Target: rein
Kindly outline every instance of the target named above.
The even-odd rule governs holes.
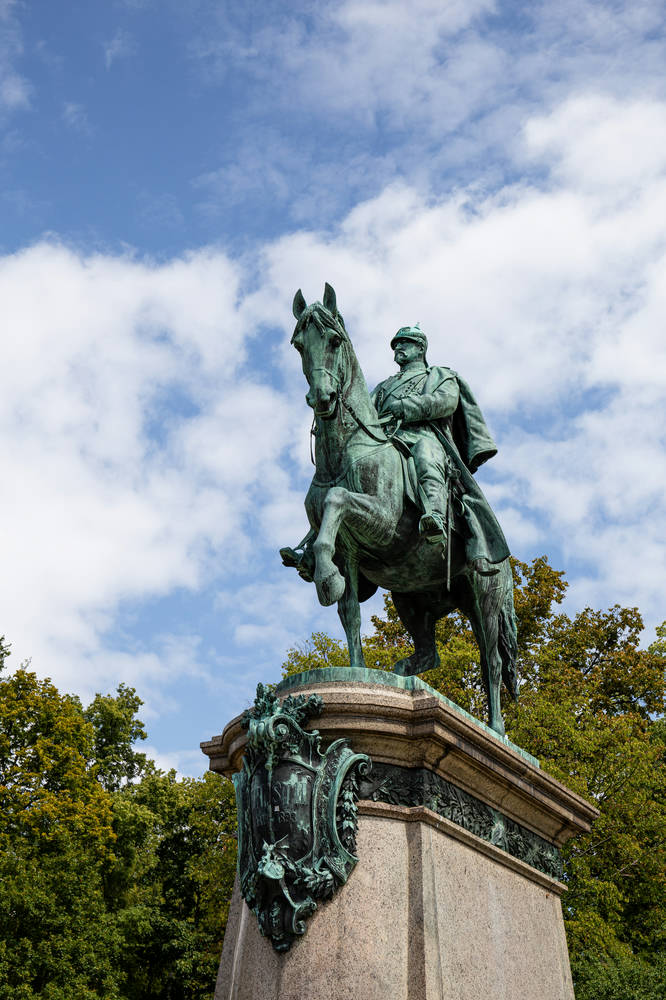
[[[352,404],[347,401],[341,391],[343,387],[340,376],[324,366],[311,368],[311,372],[323,372],[331,378],[337,385],[336,401],[348,412],[358,427],[378,446],[383,446],[390,443],[402,424],[402,419],[398,420],[395,428],[390,435],[383,433],[381,437],[369,427],[356,412]],[[347,464],[343,472],[333,479],[324,482],[314,477],[313,484],[319,487],[331,487],[337,485],[345,479],[351,469],[363,456],[359,456]],[[310,434],[310,456],[312,464],[316,467],[316,463],[313,451],[313,442],[316,432],[316,413],[314,413]],[[384,418],[378,418],[380,424],[390,422],[393,418],[389,416]]]
[[[352,417],[359,428],[365,432],[377,446],[384,446],[389,444],[401,426],[403,420],[399,419],[392,434],[380,437],[373,432],[358,415],[350,403],[342,397],[337,397],[340,403]],[[360,455],[355,459],[349,462],[341,474],[333,479],[326,481],[321,481],[315,477],[312,484],[321,487],[332,487],[337,485],[345,479],[353,466],[364,456]],[[316,466],[313,453],[312,443],[316,432],[315,427],[316,417],[313,416],[313,421],[310,433],[310,455],[312,464]],[[388,422],[393,418],[389,417],[385,418],[379,418],[380,422]]]
[[[342,397],[340,401],[344,408],[348,411],[359,427],[365,431],[365,433],[375,441],[381,444],[388,442],[393,438],[399,429],[402,423],[402,419],[398,420],[394,431],[389,435],[385,434],[380,438],[372,432],[356,413],[352,406]],[[384,422],[389,423],[393,417],[389,416],[385,418],[378,418],[380,423]]]
[[[315,427],[316,419],[316,413],[313,413],[313,419],[310,431],[309,444],[310,442],[310,456],[312,465],[316,467],[316,464],[313,451],[313,441],[316,431]],[[327,374],[336,382],[339,387],[340,383],[340,379],[338,375],[327,368],[322,366],[312,368],[311,372],[321,371]],[[339,395],[335,398],[339,400]]]

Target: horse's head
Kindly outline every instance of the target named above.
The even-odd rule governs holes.
[[[300,289],[294,297],[293,312],[297,321],[291,343],[301,355],[303,370],[310,387],[305,400],[314,410],[316,416],[327,420],[335,415],[340,393],[344,387],[348,369],[349,339],[345,329],[343,319],[337,308],[335,290],[326,282],[323,301],[307,305]]]

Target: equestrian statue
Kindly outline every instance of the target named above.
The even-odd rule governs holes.
[[[497,451],[472,391],[452,369],[426,364],[427,338],[418,325],[400,328],[390,343],[399,371],[369,392],[331,286],[326,283],[323,301],[307,305],[300,289],[295,296],[292,309],[297,322],[291,341],[301,358],[309,389],[305,400],[314,410],[315,473],[304,503],[311,530],[297,547],[280,549],[284,565],[295,567],[303,579],[314,582],[321,605],[336,604],[348,643],[351,667],[363,667],[360,604],[381,587],[390,591],[395,608],[413,642],[415,653],[398,661],[391,669],[401,676],[420,674],[440,665],[434,636],[437,619],[458,608],[469,620],[479,647],[491,729],[504,735],[500,703],[501,681],[516,698],[516,624],[509,552],[502,530],[472,473]]]

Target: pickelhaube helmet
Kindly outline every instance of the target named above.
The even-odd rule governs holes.
[[[391,349],[395,349],[396,344],[401,340],[410,340],[417,343],[423,348],[424,352],[427,351],[428,345],[427,337],[420,328],[419,323],[412,326],[407,326],[400,328],[394,336],[390,343]]]

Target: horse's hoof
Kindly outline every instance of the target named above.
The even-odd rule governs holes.
[[[345,589],[345,580],[337,570],[322,579],[323,580],[315,581],[319,601],[322,606],[329,606],[338,602],[343,596]]]
[[[392,672],[397,675],[405,677],[415,675],[420,672],[418,664],[415,661],[415,657],[412,655],[396,662],[392,668]]]
[[[427,672],[440,666],[441,662],[438,652],[435,650],[434,654],[418,656],[415,654],[397,661],[392,668],[392,672],[400,676],[410,676],[419,675]]]

